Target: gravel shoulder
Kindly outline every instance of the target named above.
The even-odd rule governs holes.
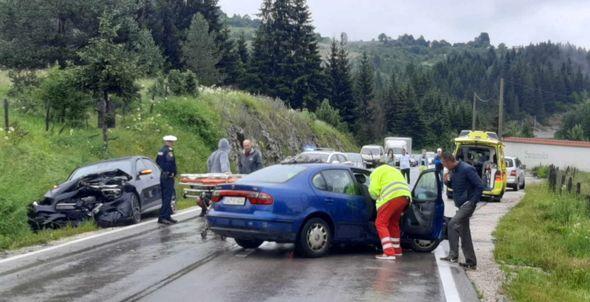
[[[506,301],[502,290],[502,286],[505,277],[499,266],[494,259],[494,254],[495,240],[493,233],[500,219],[522,200],[525,194],[525,190],[514,191],[508,189],[500,203],[495,203],[481,202],[478,206],[471,220],[471,232],[478,263],[478,267],[476,271],[469,271],[466,273],[475,286],[482,301],[490,302],[501,301]],[[446,216],[454,216],[455,208],[452,201],[446,201],[446,208],[445,212]],[[533,183],[537,181],[536,179],[527,177],[527,184]]]

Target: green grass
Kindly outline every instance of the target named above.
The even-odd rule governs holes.
[[[41,243],[58,238],[95,229],[95,225],[86,225],[81,228],[43,232],[34,235],[27,226],[26,208],[30,203],[41,198],[48,189],[61,182],[77,167],[104,159],[132,155],[145,155],[153,158],[162,144],[161,137],[167,134],[175,134],[179,139],[175,152],[180,173],[206,172],[206,159],[217,146],[217,141],[222,137],[228,137],[234,146],[232,161],[236,159],[237,138],[236,131],[242,132],[244,136],[254,138],[261,147],[267,163],[273,163],[299,150],[305,143],[314,142],[320,146],[333,147],[343,150],[354,150],[358,149],[348,134],[342,134],[327,124],[314,120],[308,113],[289,110],[279,101],[224,89],[206,89],[197,97],[172,97],[156,102],[153,112],[149,113],[150,104],[144,94],[142,104],[137,104],[128,114],[118,116],[118,127],[111,130],[108,152],[103,152],[100,131],[95,127],[96,119],[90,119],[88,127],[73,128],[58,124],[45,132],[43,115],[19,112],[17,105],[11,100],[10,121],[15,131],[10,133],[0,132],[0,215],[0,250],[20,247],[28,244]],[[5,96],[9,83],[5,72],[0,72],[0,99]],[[177,208],[182,209],[194,205],[193,200],[180,200]],[[143,94],[150,84],[151,80],[141,80]],[[0,107],[0,119],[4,110]]]
[[[584,198],[568,195],[557,195],[549,192],[548,187],[544,184],[527,187],[524,199],[508,214],[500,222],[495,234],[497,238],[495,256],[508,276],[504,288],[513,301],[556,301],[565,302],[590,301],[590,203]]]

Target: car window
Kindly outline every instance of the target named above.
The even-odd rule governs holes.
[[[149,169],[148,167],[143,160],[139,159],[136,162],[136,172],[138,173],[144,170]],[[135,176],[137,176],[136,174]]]
[[[505,159],[506,165],[509,169],[510,168],[514,166],[513,160],[511,159]]]
[[[348,160],[344,155],[338,154],[340,155],[336,155],[338,156],[338,160],[342,163],[347,162]]]
[[[305,166],[297,165],[272,165],[274,166],[267,167],[250,174],[243,178],[241,181],[248,182],[252,182],[279,183],[283,183],[288,181],[307,169]]]
[[[328,159],[329,155],[325,153],[320,153],[304,152],[297,156],[296,159],[297,162],[328,162]]]
[[[352,195],[356,195],[355,183],[347,170],[327,170],[322,172],[326,182],[329,191],[336,193],[343,194]]]
[[[320,190],[324,191],[328,191],[328,188],[325,180],[322,174],[320,172],[313,177],[312,182],[314,186],[315,187]]]
[[[374,155],[381,154],[383,153],[383,149],[376,147],[365,147],[367,148],[362,148],[361,152],[362,154],[369,155],[373,154]]]
[[[88,166],[82,167],[74,171],[69,178],[71,180],[76,179],[90,175],[95,174],[107,172],[116,170],[120,170],[128,174],[129,176],[133,176],[132,169],[132,161],[127,159],[123,160],[120,160],[103,162],[94,164]]]
[[[147,159],[142,159],[143,163],[146,168],[152,170],[152,175],[157,176],[155,177],[160,177],[160,171],[157,167],[152,161]]]
[[[414,188],[414,198],[417,200],[432,200],[436,199],[438,194],[437,189],[436,174],[433,172],[427,172],[420,177]]]

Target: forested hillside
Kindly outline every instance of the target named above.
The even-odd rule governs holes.
[[[564,45],[548,42],[518,47],[508,47],[501,43],[496,47],[492,45],[488,33],[483,33],[469,42],[452,44],[444,40],[427,41],[423,36],[416,38],[408,33],[393,39],[383,32],[371,41],[349,41],[345,32],[337,39],[338,46],[346,49],[351,74],[363,68],[363,58],[365,54],[374,72],[372,105],[376,110],[367,110],[364,114],[373,114],[373,121],[381,130],[367,137],[366,133],[357,136],[363,141],[374,141],[386,134],[398,134],[420,136],[418,142],[427,146],[444,145],[460,128],[471,128],[471,106],[475,92],[480,110],[476,127],[497,130],[499,87],[500,77],[505,79],[505,116],[508,121],[504,130],[507,135],[532,136],[534,125],[547,123],[549,117],[562,114],[588,99],[590,67],[590,54],[587,50],[568,44]],[[584,131],[583,125],[588,122],[581,118],[567,118],[558,134],[559,138],[574,139],[590,139],[590,129]],[[235,15],[227,21],[233,32],[246,32],[262,20]],[[410,109],[397,110],[390,108],[393,101],[392,91],[398,91],[409,88],[413,103],[405,106]],[[333,38],[318,38],[320,52],[330,67]],[[359,103],[351,98],[337,99],[330,95],[331,104],[340,109],[342,117],[346,120],[346,110],[352,105],[345,102]],[[427,119],[420,121],[412,121],[409,130],[390,117],[395,116],[403,120],[413,119],[421,115]],[[445,122],[433,124],[428,123],[430,115],[446,119]],[[415,106],[420,112],[408,115],[402,113],[416,111]],[[339,87],[345,91],[355,84]],[[337,78],[335,82],[347,82]]]
[[[9,95],[31,111],[44,112],[48,123],[56,121],[78,123],[96,109],[104,139],[108,142],[108,129],[116,126],[117,113],[128,109],[138,98],[138,88],[134,84],[139,77],[167,78],[169,74],[185,73],[196,80],[195,85],[224,86],[281,99],[290,108],[311,111],[335,126],[352,133],[360,143],[378,142],[386,135],[413,136],[417,147],[447,146],[459,130],[471,127],[473,97],[477,96],[478,117],[476,127],[496,131],[500,78],[505,80],[504,96],[506,121],[503,131],[506,135],[532,136],[535,124],[543,124],[551,117],[564,114],[588,98],[590,56],[585,49],[548,42],[520,47],[493,46],[488,34],[482,33],[472,41],[451,44],[443,40],[432,41],[406,34],[395,39],[377,31],[374,41],[350,41],[345,33],[338,37],[321,37],[315,32],[310,11],[305,0],[262,0],[259,16],[224,15],[216,0],[198,0],[176,1],[152,0],[85,1],[67,2],[2,0],[0,6],[0,64],[11,71],[11,78],[15,85]],[[67,97],[53,97],[45,91],[36,97],[27,94],[40,86],[39,70],[56,65],[61,91],[68,90]],[[562,138],[589,139],[586,119],[570,117],[559,134]],[[166,95],[154,87],[158,98]]]

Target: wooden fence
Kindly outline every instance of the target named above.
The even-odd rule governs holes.
[[[560,194],[565,193],[580,195],[583,195],[590,200],[590,195],[587,194],[590,192],[582,192],[582,183],[576,180],[576,176],[581,172],[577,168],[573,167],[568,167],[565,169],[560,169],[552,164],[549,168],[549,172],[548,179],[549,187],[552,192]]]

